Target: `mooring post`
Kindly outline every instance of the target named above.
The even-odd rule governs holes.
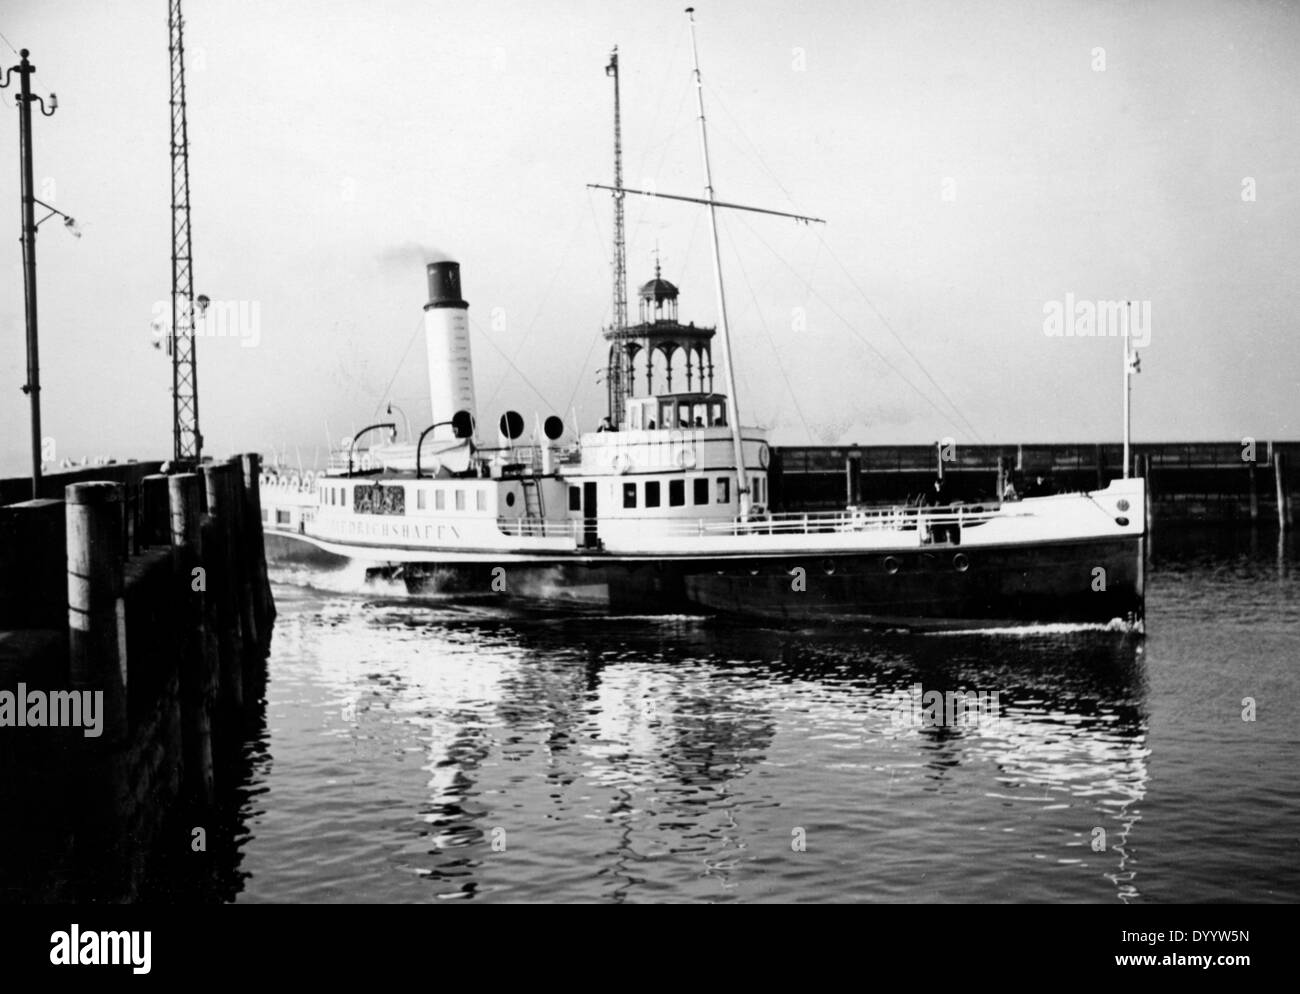
[[[245,663],[255,657],[260,659],[259,642],[259,631],[256,621],[253,588],[253,582],[245,517],[246,499],[243,463],[242,456],[228,458],[227,463],[231,469],[230,477],[232,492],[231,517],[233,528],[231,547],[242,632],[245,648]]]
[[[1252,522],[1257,521],[1259,512],[1259,500],[1257,470],[1257,460],[1253,457],[1247,462],[1249,495],[1249,515]]]
[[[1151,460],[1148,452],[1136,456],[1138,474],[1144,481],[1144,489],[1145,499],[1144,513],[1148,534],[1153,530],[1154,491]]]
[[[276,613],[271,593],[266,560],[260,496],[261,459],[259,453],[247,453],[242,456],[245,509],[244,518],[245,530],[249,545],[250,562],[253,579],[255,612],[258,631],[264,651],[269,643],[271,629]]]
[[[1274,468],[1276,499],[1279,529],[1285,532],[1291,523],[1291,518],[1286,481],[1285,464],[1283,452],[1275,451],[1274,456]]]
[[[238,711],[243,705],[242,676],[243,638],[234,564],[234,542],[235,534],[232,504],[235,498],[233,468],[227,464],[210,464],[203,467],[212,540],[203,539],[204,557],[208,567],[208,593],[216,607],[217,629],[221,674],[221,699],[225,705]]]
[[[164,474],[150,474],[142,478],[140,488],[140,528],[136,536],[137,545],[164,545],[169,543],[168,517],[170,513],[170,506],[168,477]]]
[[[168,478],[171,541],[175,557],[177,582],[181,584],[181,596],[184,609],[182,628],[181,687],[186,790],[204,806],[212,805],[215,794],[212,730],[212,711],[219,674],[219,662],[214,640],[205,623],[205,599],[206,577],[203,571],[200,496],[200,477],[194,473],[181,473]]]
[[[33,628],[60,630],[66,628],[68,613],[67,591],[68,587],[66,551],[66,512],[62,500],[41,499],[0,506],[0,628]]]
[[[127,733],[127,669],[124,588],[123,489],[119,484],[102,482],[72,484],[65,488],[67,550],[69,665],[70,680],[74,691],[102,692],[103,731],[99,740],[107,746],[122,741]]]

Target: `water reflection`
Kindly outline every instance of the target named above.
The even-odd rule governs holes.
[[[1187,847],[1176,826],[1204,816],[1204,798],[1171,792],[1228,747],[1169,721],[1203,702],[1194,696],[1250,631],[1285,655],[1300,605],[1292,569],[1293,541],[1220,529],[1181,540],[1168,530],[1153,561],[1147,636],[1065,627],[996,634],[901,635],[844,629],[768,630],[706,618],[608,618],[505,612],[491,603],[421,600],[281,585],[265,725],[249,748],[245,778],[208,899],[427,901],[431,899],[645,901],[663,900],[1136,901],[1153,897],[1153,866],[1167,873],[1155,897],[1169,900],[1170,843]],[[996,719],[930,724],[899,708],[916,688],[947,696],[962,691],[997,695]],[[1152,823],[1152,702],[1164,698],[1163,823]],[[1221,847],[1197,860],[1223,860],[1235,867],[1246,857]],[[1243,815],[1214,811],[1229,828]],[[1257,757],[1264,740],[1244,739]]]

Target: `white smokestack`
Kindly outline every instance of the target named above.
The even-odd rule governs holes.
[[[467,410],[477,421],[472,360],[467,313],[468,304],[462,299],[458,262],[446,260],[427,264],[429,301],[424,308],[430,394],[433,422],[448,422],[458,410]],[[453,439],[454,434],[450,424],[433,430],[433,439]]]

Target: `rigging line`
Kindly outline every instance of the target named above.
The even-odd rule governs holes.
[[[776,359],[776,363],[807,436],[811,440],[813,436],[798,400],[798,396],[791,383],[786,369],[778,350],[746,271],[740,261],[740,253],[737,251],[733,235],[727,230],[727,236],[735,262],[735,267],[740,273],[751,295],[760,324]]]
[[[656,180],[662,175],[667,156],[677,136],[685,129],[690,127],[696,123],[693,119],[688,119],[684,124],[673,129],[668,138],[662,143],[660,159],[655,171],[651,176]],[[690,91],[691,77],[685,76],[677,107],[672,118],[675,123],[681,116],[682,108]],[[648,199],[642,202],[640,212],[634,223],[637,226],[643,225],[652,206]]]
[[[815,291],[809,292],[820,301],[872,352],[878,357],[883,364],[893,372],[939,414],[945,421],[955,424],[952,414],[939,407],[927,393],[922,390],[900,370],[868,339],[824,297]],[[742,219],[751,232],[780,262],[797,275],[793,267],[755,231],[751,225]]]
[[[837,256],[821,234],[817,232],[818,240],[824,247],[893,338],[950,407],[960,423],[981,445],[984,441],[974,426],[893,327],[853,277],[851,272]],[[718,94],[715,86],[714,93],[717,102],[737,132],[750,147],[756,160],[789,201],[797,207],[796,202],[763,157],[761,152]]]
[[[379,415],[379,410],[383,405],[384,399],[389,397],[390,392],[423,325],[424,320],[421,316],[407,344],[403,354],[396,365],[393,375],[382,394],[375,410],[375,416]]]
[[[780,190],[792,206],[798,209],[798,204],[788,190],[781,182],[778,176],[769,166],[756,145],[724,102],[716,85],[711,90],[711,94],[737,132],[749,146],[756,160]]]
[[[471,317],[468,322],[480,336],[502,356],[520,378],[534,393],[543,403],[545,407],[553,409],[550,401],[528,378],[513,362],[511,358],[490,338],[480,324]]]
[[[821,234],[816,232],[818,239],[893,338],[955,413],[959,422],[981,445],[985,442],[975,427],[897,332],[853,277],[851,272],[837,256]],[[791,204],[797,208],[797,203],[775,173],[768,165],[761,152],[718,94],[716,86],[713,91],[717,102],[737,132],[750,147],[756,160]]]
[[[518,357],[527,341],[555,287],[559,275],[562,268],[567,261],[578,232],[581,221],[575,220],[568,239],[558,259],[555,271],[550,280],[546,283],[544,291],[531,320],[515,349],[514,358]],[[506,374],[503,374],[484,406],[489,406],[496,398],[504,382]]]
[[[591,211],[596,232],[600,233],[601,223],[596,213],[593,196],[589,187],[587,191],[587,196],[589,207]],[[607,247],[603,242],[600,242],[601,250],[606,266],[612,270],[613,261]]]
[[[657,97],[654,113],[651,119],[651,128],[650,133],[655,133],[658,129],[664,107],[664,102],[669,90],[670,81],[676,69],[667,58],[663,58],[664,70],[657,88]],[[639,162],[639,169],[644,170],[647,159],[653,149],[643,149]],[[673,121],[680,114],[681,98]],[[680,46],[680,42],[674,42],[673,51],[677,50]],[[688,29],[683,27],[679,34],[685,34]]]
[[[592,338],[588,351],[581,365],[580,370],[576,378],[575,385],[565,409],[567,411],[573,408],[574,402],[583,382],[584,374],[588,368],[591,359],[591,355],[595,347],[601,336],[601,331],[599,325],[596,331]]]
[[[915,355],[855,279],[850,271],[838,257],[830,246],[826,245],[828,253],[844,273],[847,278],[892,336],[958,416],[963,425],[980,444],[985,444],[982,437],[956,404],[923,364]],[[818,231],[817,236],[820,241],[825,242]]]
[[[19,55],[18,51],[3,33],[0,33],[0,37],[15,55]]]

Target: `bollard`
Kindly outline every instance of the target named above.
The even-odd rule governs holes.
[[[231,517],[233,528],[231,548],[236,593],[240,614],[246,661],[260,656],[253,595],[253,580],[248,549],[247,526],[245,519],[246,496],[242,458],[237,456],[226,460],[231,469],[230,477],[232,490]]]
[[[19,628],[65,629],[68,617],[66,539],[66,511],[62,500],[43,499],[0,506],[0,629]]]
[[[1283,452],[1274,452],[1274,469],[1276,500],[1279,529],[1285,533],[1291,523],[1291,517],[1286,484],[1286,474]]]
[[[1249,496],[1249,514],[1251,522],[1257,522],[1259,514],[1259,498],[1256,460],[1252,458],[1247,464],[1248,472]]]
[[[274,602],[271,593],[266,559],[260,495],[261,457],[256,452],[242,455],[243,466],[245,506],[244,522],[250,550],[256,623],[264,652],[268,648],[272,625],[276,614]]]
[[[100,741],[106,745],[120,742],[127,733],[127,672],[124,588],[123,493],[120,484],[92,482],[69,485],[65,491],[66,508],[69,671],[72,689],[103,693],[103,730]]]
[[[147,546],[166,545],[170,541],[168,519],[170,512],[168,477],[163,474],[151,474],[142,478],[140,486],[139,522],[136,537],[137,546]]]
[[[203,805],[210,806],[216,798],[212,738],[212,706],[220,670],[215,643],[205,621],[206,612],[203,585],[196,582],[194,571],[202,562],[200,479],[196,473],[182,473],[169,477],[170,535],[184,610],[180,667],[185,778],[187,791]]]
[[[206,536],[202,543],[208,579],[208,594],[214,603],[221,672],[220,695],[223,705],[238,710],[243,704],[242,676],[243,635],[241,628],[241,617],[235,584],[233,539],[235,534],[232,503],[235,498],[232,466],[222,464],[204,466],[203,470],[212,535],[210,543]]]

